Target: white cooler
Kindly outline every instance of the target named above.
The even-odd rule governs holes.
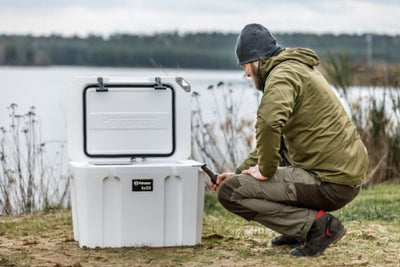
[[[78,241],[80,246],[95,247],[150,246],[158,247],[169,246],[195,245],[201,241],[204,193],[204,180],[199,174],[200,163],[188,159],[191,153],[190,110],[190,86],[182,78],[168,77],[158,78],[120,77],[96,78],[92,77],[75,79],[68,89],[68,154],[70,162],[71,180],[71,198],[74,238]]]

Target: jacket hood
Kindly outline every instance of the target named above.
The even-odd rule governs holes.
[[[285,61],[294,60],[302,63],[306,65],[311,67],[319,65],[320,61],[318,57],[314,51],[310,49],[304,48],[287,48],[276,56],[270,57],[261,57],[259,64],[260,72],[262,80],[265,81],[265,80],[274,67]]]

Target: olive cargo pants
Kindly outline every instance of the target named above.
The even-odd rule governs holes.
[[[314,221],[317,211],[321,209],[328,211],[336,210],[344,206],[349,202],[356,197],[360,189],[359,187],[354,188],[350,186],[327,183],[322,182],[311,173],[300,168],[291,166],[287,167],[279,167],[273,177],[266,181],[260,181],[247,174],[240,174],[224,180],[218,187],[218,199],[223,206],[230,211],[248,220],[254,220],[273,230],[278,232],[284,235],[293,237],[299,240],[304,240]]]

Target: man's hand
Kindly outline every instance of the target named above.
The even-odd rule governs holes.
[[[256,179],[261,181],[265,181],[268,180],[268,177],[265,177],[260,173],[259,166],[257,165],[253,167],[248,168],[250,169],[244,170],[243,169],[242,174],[246,174],[250,175]]]
[[[225,172],[227,173],[223,173],[219,175],[218,175],[217,179],[216,184],[214,184],[212,185],[212,189],[215,191],[217,191],[218,186],[224,179],[233,177],[234,175],[235,177],[235,173],[231,172]]]

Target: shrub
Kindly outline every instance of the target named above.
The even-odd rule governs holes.
[[[253,105],[247,104],[258,100],[258,94],[251,100],[245,98],[245,90],[250,89],[242,84],[240,88],[235,88],[231,83],[220,82],[216,85],[210,85],[204,94],[209,94],[206,99],[210,99],[208,102],[201,98],[200,94],[195,92],[191,95],[194,103],[194,108],[192,112],[192,156],[197,160],[206,163],[211,168],[218,172],[230,171],[234,171],[237,165],[241,163],[255,145],[254,141],[254,126],[255,120],[242,117],[240,113],[244,105],[249,109],[257,107],[257,103]],[[255,117],[255,109],[253,115]]]
[[[63,171],[63,162],[64,142],[56,142],[56,145],[60,147],[55,156],[49,155],[46,149],[53,142],[42,142],[40,134],[40,123],[35,112],[35,107],[31,107],[27,113],[23,115],[18,114],[18,105],[14,103],[8,107],[10,114],[10,123],[9,127],[1,127],[0,136],[0,213],[10,214],[29,213],[41,209],[47,209],[54,206],[65,205],[68,201],[69,179]]]

